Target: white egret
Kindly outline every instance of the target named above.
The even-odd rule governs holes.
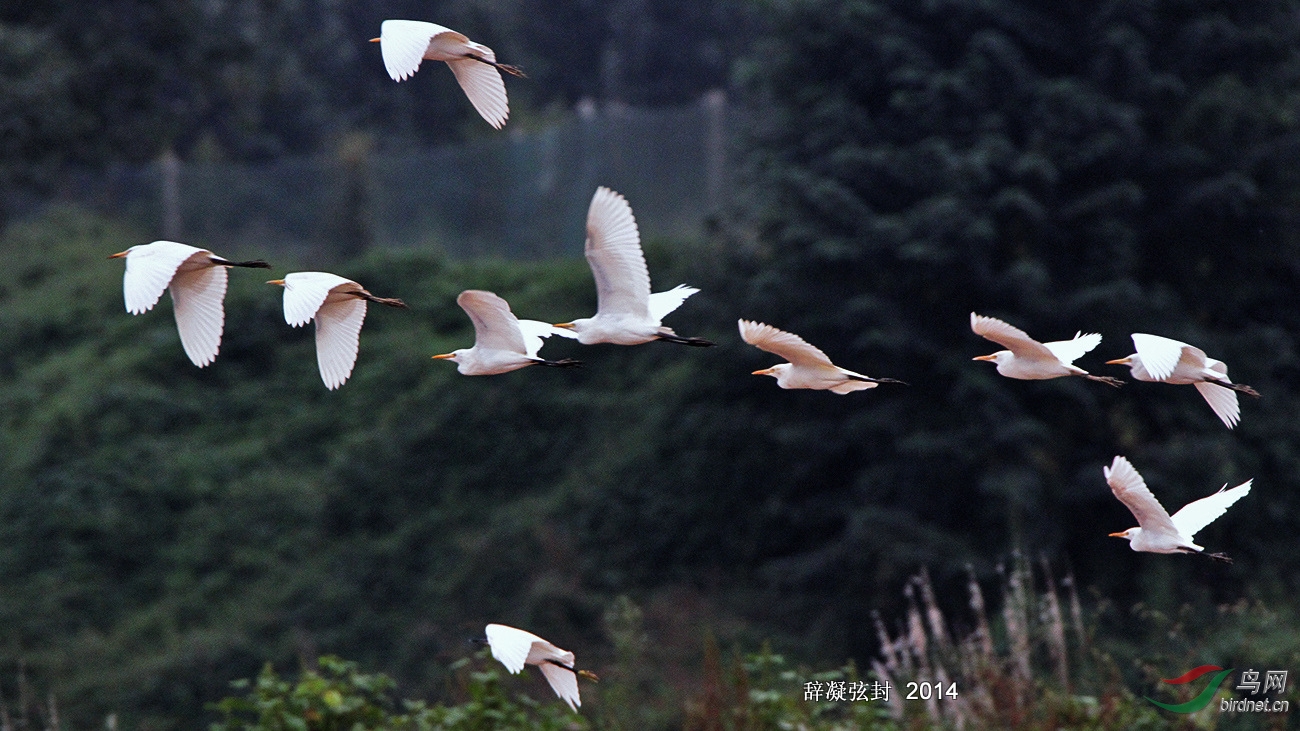
[[[672,329],[661,325],[662,318],[676,309],[699,289],[683,285],[667,291],[651,294],[650,278],[640,243],[638,228],[629,204],[623,196],[605,187],[599,187],[594,195],[589,208],[586,226],[585,254],[597,286],[598,305],[596,316],[555,325],[574,331],[582,344],[607,343],[633,345],[658,340],[696,346],[713,346],[707,339],[678,336]]]
[[[523,73],[516,67],[496,61],[494,52],[486,46],[471,41],[463,34],[429,22],[391,19],[381,23],[381,36],[370,41],[380,43],[386,69],[391,78],[400,82],[414,75],[424,59],[446,62],[471,103],[484,119],[496,129],[503,128],[509,113],[505,86],[499,70],[523,78]]]
[[[872,378],[834,365],[825,353],[808,343],[799,336],[765,324],[742,319],[737,322],[744,341],[760,349],[784,358],[789,362],[753,372],[752,375],[769,375],[775,377],[779,386],[784,389],[803,389],[826,390],[843,395],[856,391],[874,388],[881,383],[896,383],[906,385],[901,381],[889,378]]]
[[[170,241],[156,241],[148,244],[137,245],[108,257],[127,259],[123,285],[126,310],[134,315],[149,311],[159,300],[164,290],[171,292],[178,331],[185,353],[196,366],[203,367],[213,362],[218,353],[224,326],[224,298],[227,287],[227,267],[271,268],[269,264],[261,260],[236,262],[217,257],[211,251]]]
[[[317,362],[323,382],[331,390],[337,389],[347,381],[355,365],[359,348],[359,334],[366,315],[366,302],[372,302],[405,309],[407,305],[400,299],[376,297],[354,281],[327,272],[294,272],[281,279],[266,282],[284,287],[283,308],[286,322],[294,327],[300,327],[315,319]]]
[[[998,319],[978,315],[971,312],[971,328],[975,333],[1008,349],[977,357],[972,360],[996,362],[998,373],[1009,378],[1027,380],[1041,380],[1069,376],[1079,376],[1118,387],[1124,382],[1110,377],[1092,375],[1077,366],[1072,365],[1073,361],[1095,348],[1101,341],[1101,335],[1094,333],[1087,334],[1077,333],[1072,340],[1041,343],[1029,337],[1024,331]]]
[[[576,712],[581,703],[577,679],[578,675],[597,683],[599,678],[591,671],[575,669],[573,653],[559,648],[547,641],[527,631],[499,624],[488,624],[486,628],[486,640],[493,656],[513,674],[521,672],[525,665],[535,665],[541,671],[556,694]]]
[[[1259,393],[1249,386],[1230,382],[1227,375],[1227,366],[1221,361],[1209,357],[1200,349],[1185,343],[1156,335],[1133,333],[1132,338],[1137,352],[1124,358],[1108,361],[1107,364],[1128,365],[1134,378],[1143,381],[1194,385],[1224,424],[1231,429],[1240,421],[1240,410],[1236,391],[1259,397]]]
[[[433,356],[433,359],[454,361],[460,373],[469,376],[502,374],[532,365],[541,365],[555,367],[580,367],[580,362],[572,359],[548,360],[537,356],[545,338],[554,335],[576,339],[575,333],[538,321],[517,319],[504,299],[491,292],[476,290],[465,290],[458,296],[457,303],[469,316],[475,328],[475,343],[473,347]]]
[[[1223,553],[1205,553],[1204,548],[1193,541],[1195,534],[1222,515],[1228,508],[1248,493],[1253,481],[1249,480],[1231,489],[1225,485],[1218,492],[1187,504],[1171,517],[1147,487],[1142,477],[1125,457],[1116,455],[1110,467],[1103,467],[1104,475],[1115,496],[1130,510],[1139,523],[1139,527],[1109,534],[1109,536],[1128,539],[1132,550],[1159,553],[1197,553],[1225,563],[1231,563],[1231,559]]]

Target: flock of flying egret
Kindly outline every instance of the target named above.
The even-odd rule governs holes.
[[[517,319],[506,300],[491,292],[467,289],[456,298],[475,328],[474,345],[432,358],[454,362],[465,376],[497,375],[534,365],[565,367],[580,365],[575,359],[548,360],[538,355],[545,339],[554,336],[576,339],[582,344],[636,345],[657,340],[694,346],[712,346],[708,339],[680,336],[661,321],[698,290],[685,284],[654,294],[631,207],[623,196],[603,186],[594,195],[587,214],[585,256],[595,280],[598,306],[594,316],[557,324]],[[203,368],[216,360],[224,327],[224,299],[230,267],[271,268],[265,261],[230,261],[203,249],[171,241],[154,241],[110,256],[125,259],[124,296],[127,312],[138,315],[154,308],[165,290],[171,293],[175,318],[183,350],[195,365]],[[331,391],[345,384],[355,367],[367,302],[405,309],[403,300],[373,295],[359,283],[328,272],[295,272],[267,283],[283,287],[284,320],[294,328],[315,322],[317,362],[323,383]],[[509,114],[502,72],[523,76],[517,68],[497,62],[493,50],[445,27],[415,20],[383,21],[379,41],[387,72],[397,82],[413,76],[424,59],[447,62],[472,105],[489,124],[500,130]],[[1109,535],[1129,540],[1132,550],[1157,553],[1194,553],[1231,563],[1223,553],[1208,553],[1192,539],[1202,529],[1250,491],[1251,480],[1190,503],[1170,516],[1126,458],[1118,455],[1102,473],[1115,496],[1131,511],[1140,526]],[[1127,366],[1136,380],[1195,386],[1224,425],[1231,429],[1241,420],[1237,393],[1259,396],[1251,387],[1229,381],[1226,365],[1191,345],[1156,335],[1133,333],[1136,353],[1106,363]],[[973,360],[994,362],[998,373],[1011,379],[1038,380],[1075,376],[1117,387],[1124,382],[1111,377],[1094,375],[1072,364],[1099,344],[1102,335],[1077,333],[1074,339],[1042,343],[1002,320],[970,313],[971,331],[1005,348]],[[827,390],[840,395],[903,381],[863,375],[835,365],[825,353],[796,335],[763,323],[740,319],[737,324],[743,341],[788,361],[752,373],[773,376],[781,389]],[[528,664],[537,665],[557,695],[575,710],[581,705],[577,676],[597,680],[591,672],[575,669],[574,655],[524,630],[491,623],[484,631],[493,656],[514,674]]]

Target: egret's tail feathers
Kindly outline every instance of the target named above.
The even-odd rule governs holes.
[[[565,368],[585,367],[585,363],[575,359],[567,358],[556,360],[539,359],[535,362],[539,365],[550,367]]]
[[[219,257],[209,257],[213,263],[218,265],[235,267],[258,268],[269,269],[273,266],[263,260],[253,260],[238,262],[226,260]]]
[[[1201,551],[1201,555],[1205,556],[1217,562],[1228,564],[1232,564],[1233,560],[1225,554],[1220,552],[1216,553],[1210,553]]]
[[[711,347],[717,345],[714,342],[703,338],[689,337],[684,337],[664,332],[660,332],[656,338],[657,340],[697,347]]]
[[[1107,376],[1098,376],[1090,374],[1080,374],[1086,379],[1103,383],[1118,388],[1123,386],[1126,383],[1122,380]]]

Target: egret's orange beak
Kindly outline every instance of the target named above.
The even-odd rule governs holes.
[[[281,279],[275,280],[269,280],[265,283],[281,286],[285,286],[285,280]]]
[[[444,360],[450,359],[454,357],[454,353],[448,353],[444,354],[433,355],[431,359]]]
[[[376,37],[369,40],[369,42],[373,42],[372,43],[381,41],[381,38]]]
[[[566,323],[562,323],[554,324],[553,326],[558,328],[569,329],[575,329],[575,325],[571,322]]]
[[[1131,363],[1131,357],[1126,357],[1124,358],[1107,361],[1106,364],[1120,364],[1122,365]]]
[[[977,361],[996,361],[995,355],[991,354],[989,355],[977,356],[971,359]]]
[[[112,259],[123,258],[128,257],[129,251],[124,251],[115,253],[108,256],[107,258]]]
[[[768,368],[766,369],[757,370],[750,373],[753,375],[773,375],[773,368]]]
[[[1113,537],[1122,538],[1126,537],[1126,531],[1110,533],[1109,532],[1108,537]]]

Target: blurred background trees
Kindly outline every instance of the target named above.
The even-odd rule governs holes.
[[[634,676],[638,704],[671,706],[692,693],[704,628],[748,650],[763,640],[827,666],[878,651],[870,610],[902,618],[907,577],[928,566],[941,602],[965,606],[969,567],[988,584],[1016,550],[1071,569],[1091,610],[1111,611],[1096,640],[1113,648],[1130,683],[1170,636],[1157,613],[1193,627],[1241,601],[1289,607],[1298,584],[1297,423],[1300,154],[1300,9],[1295,2],[1101,2],[1082,7],[1035,0],[771,0],[760,5],[654,1],[358,4],[315,2],[24,3],[0,9],[0,184],[9,196],[42,196],[68,171],[150,160],[169,147],[184,159],[265,160],[345,146],[400,150],[489,134],[444,72],[393,85],[369,43],[384,17],[426,18],[461,30],[527,69],[532,81],[511,85],[512,126],[541,126],[582,99],[642,105],[684,103],[720,85],[739,98],[740,186],[702,239],[647,242],[655,284],[701,286],[670,324],[721,342],[714,350],[547,346],[590,363],[582,372],[527,371],[491,379],[464,379],[427,356],[470,344],[472,330],[453,297],[470,286],[499,292],[521,316],[562,322],[595,306],[584,262],[452,261],[430,251],[369,250],[334,268],[414,307],[371,315],[354,378],[336,394],[320,388],[310,333],[284,326],[277,296],[257,278],[232,275],[225,340],[217,364],[197,371],[182,356],[167,304],[134,319],[121,312],[120,267],[101,257],[160,235],[117,219],[63,208],[6,226],[0,248],[0,664],[23,660],[58,693],[64,715],[88,727],[114,711],[139,728],[189,728],[232,679],[334,653],[396,678],[402,698],[438,696],[465,640],[490,620],[531,627],[600,665],[636,651],[662,673]],[[1198,344],[1263,393],[1229,433],[1191,389],[1133,383],[1118,392],[1090,382],[1010,382],[969,358],[995,349],[967,330],[971,310],[1003,318],[1046,340],[1095,329],[1107,338],[1081,365],[1117,377],[1101,362],[1132,353],[1129,332],[1153,332]],[[1100,476],[1113,454],[1127,454],[1168,506],[1253,477],[1255,490],[1201,541],[1238,559],[1227,568],[1187,558],[1139,555],[1104,534],[1133,525]],[[772,363],[734,335],[740,315],[798,332],[850,369],[907,380],[913,386],[850,396],[783,391],[747,372]],[[1244,619],[1211,645],[1221,666],[1295,657],[1294,639]],[[641,611],[650,649],[610,628]],[[282,271],[321,266],[311,255],[265,255]],[[363,225],[345,217],[332,235],[364,248]]]

